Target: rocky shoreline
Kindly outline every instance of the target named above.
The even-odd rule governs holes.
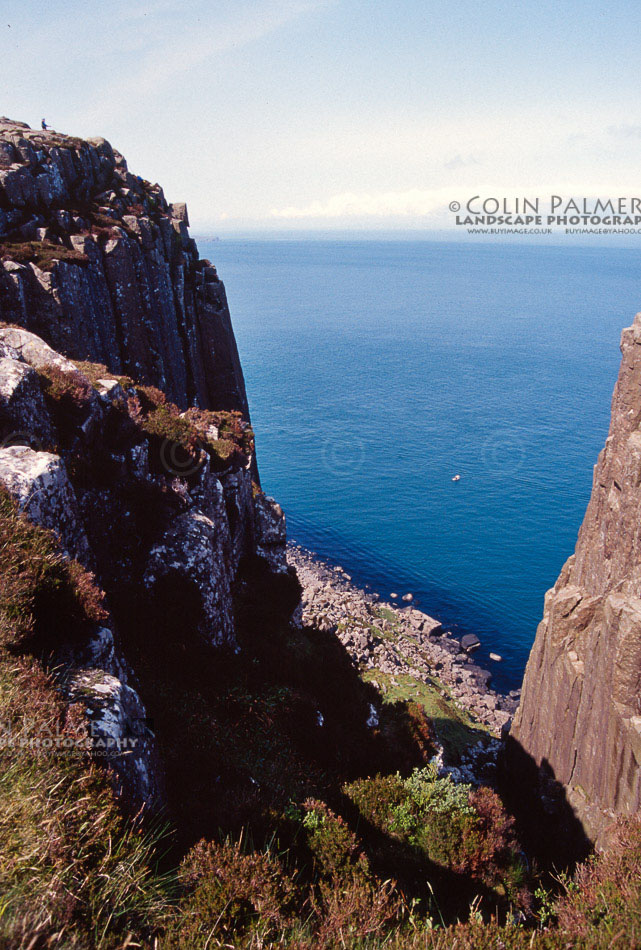
[[[505,696],[490,687],[491,674],[477,664],[457,639],[436,620],[408,603],[401,607],[381,600],[378,594],[359,589],[344,569],[325,562],[291,541],[287,548],[288,563],[295,568],[302,587],[302,598],[296,622],[335,633],[359,669],[381,674],[393,684],[398,676],[409,676],[419,682],[435,684],[466,711],[472,721],[485,728],[490,736],[499,737],[508,728],[519,702],[520,690],[514,690]],[[368,676],[384,693],[387,687]]]

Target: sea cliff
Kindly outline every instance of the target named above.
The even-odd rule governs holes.
[[[512,813],[503,776],[502,746],[519,694],[499,695],[466,648],[415,604],[388,603],[353,584],[347,572],[286,541],[285,514],[260,487],[244,383],[222,284],[211,262],[199,260],[184,206],[167,202],[160,188],[129,172],[125,160],[103,139],[86,141],[0,119],[0,866],[2,946],[85,948],[295,947],[306,950],[348,947],[446,948],[611,946],[612,923],[637,947],[638,917],[624,908],[639,901],[641,830],[637,821],[621,827],[608,860],[582,869],[564,897],[548,892]],[[552,766],[585,823],[600,835],[606,820],[638,806],[636,738],[638,731],[637,544],[639,325],[623,334],[624,363],[615,395],[612,428],[577,549],[546,605],[510,742],[539,805],[549,793],[539,766]]]
[[[33,523],[56,534],[62,555],[81,567],[107,595],[99,619],[85,624],[81,634],[37,634],[38,649],[59,672],[60,687],[71,705],[81,702],[90,722],[94,748],[114,771],[117,786],[132,807],[153,810],[166,806],[165,771],[138,680],[132,630],[140,622],[166,628],[176,601],[181,607],[173,622],[190,625],[189,635],[215,648],[237,649],[233,594],[243,566],[257,558],[267,572],[286,573],[284,517],[280,508],[260,491],[243,377],[223,286],[210,262],[200,259],[188,232],[186,206],[168,204],[160,187],[131,174],[123,157],[102,139],[89,142],[53,132],[38,132],[3,118],[0,122],[0,406],[0,484]],[[49,622],[44,615],[34,625],[44,629]]]
[[[240,410],[247,417],[247,398],[223,284],[209,261],[199,259],[195,243],[188,234],[188,211],[183,203],[168,204],[161,187],[131,173],[124,158],[102,138],[88,141],[50,131],[33,131],[23,124],[0,117],[0,308],[3,319],[32,331],[70,358],[106,363],[112,372],[129,374],[139,382],[158,386],[179,406]]]
[[[516,771],[526,768],[521,751],[538,767],[536,789],[553,806],[560,791],[578,817],[588,837],[602,846],[606,844],[616,817],[634,815],[641,805],[641,497],[641,315],[636,316],[633,326],[624,330],[621,339],[622,361],[613,397],[609,436],[595,466],[592,493],[574,553],[566,562],[553,589],[546,594],[544,613],[526,669],[521,702],[511,733]]]

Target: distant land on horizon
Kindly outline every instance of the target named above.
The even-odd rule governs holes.
[[[228,229],[217,222],[211,225],[197,223],[191,228],[197,241],[259,240],[272,241],[423,241],[483,245],[487,244],[534,245],[543,245],[547,247],[617,247],[641,250],[641,233],[629,235],[566,235],[560,232],[549,235],[507,235],[468,234],[466,229],[440,229],[399,227],[395,228],[299,228],[266,228],[261,223],[253,227],[232,228]]]

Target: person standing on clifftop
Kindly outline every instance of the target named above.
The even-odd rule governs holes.
[[[48,128],[47,124],[44,118],[43,118],[41,122],[41,126],[43,130],[47,130]]]

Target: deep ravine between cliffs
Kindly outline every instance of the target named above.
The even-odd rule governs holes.
[[[261,489],[245,385],[222,281],[189,236],[187,208],[166,202],[162,189],[129,172],[125,159],[103,139],[85,141],[0,118],[0,757],[0,881],[8,896],[0,936],[15,946],[357,946],[392,935],[402,945],[471,915],[468,946],[487,946],[473,928],[483,917],[531,937],[537,924],[532,858],[540,828],[526,835],[505,808],[506,786],[536,800],[534,814],[561,839],[573,830],[608,844],[612,818],[633,816],[639,806],[639,584],[638,531],[640,383],[639,324],[625,332],[610,435],[597,467],[592,497],[576,550],[547,599],[521,696],[495,694],[484,672],[436,620],[415,609],[384,604],[287,541],[283,510]],[[502,744],[515,713],[506,764]]]

